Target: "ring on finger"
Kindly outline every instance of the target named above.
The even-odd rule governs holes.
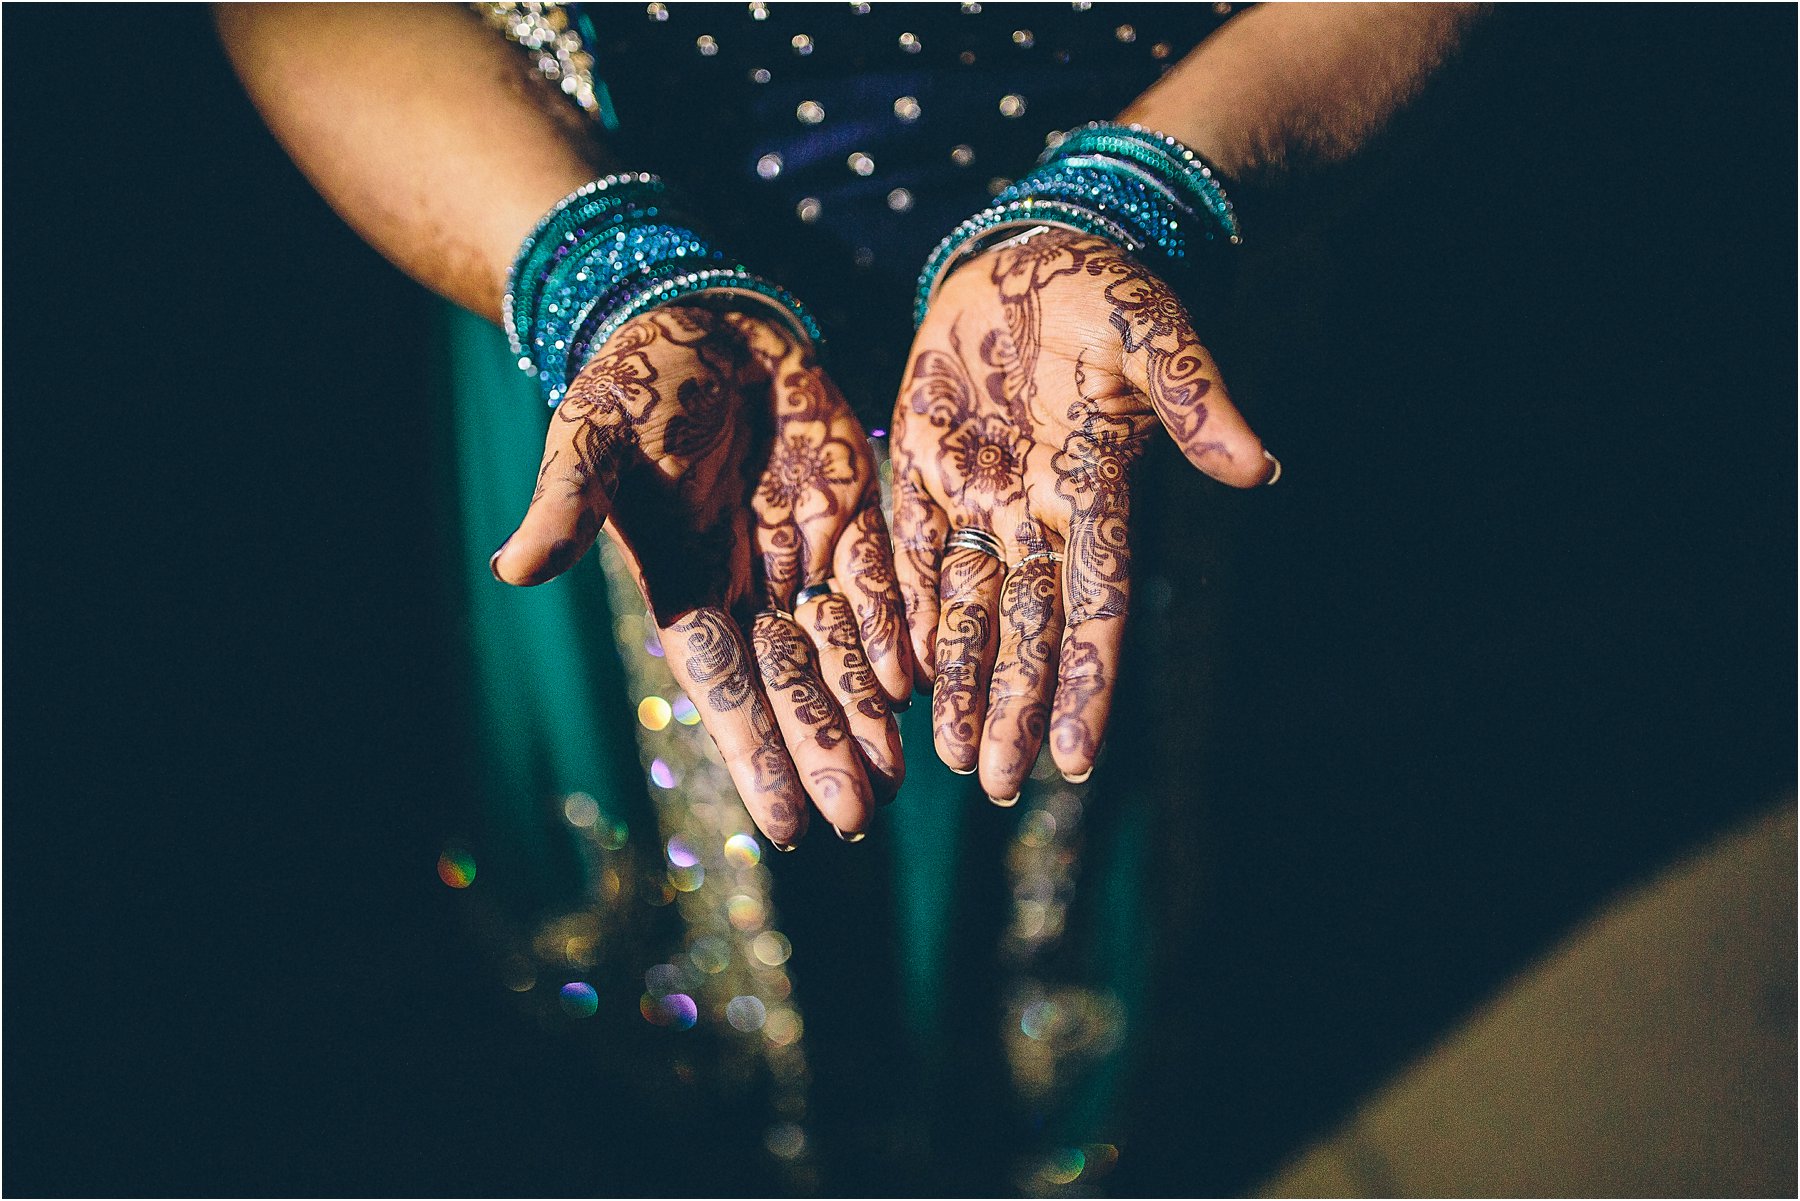
[[[793,604],[793,608],[796,612],[810,602],[838,592],[838,588],[834,578],[828,578],[823,582],[803,587],[796,594]]]
[[[944,545],[945,554],[958,549],[972,550],[989,556],[1005,564],[1005,559],[1002,546],[998,538],[988,531],[973,527],[961,527],[951,533]]]
[[[793,613],[773,606],[769,606],[755,612],[751,618],[752,624],[763,617],[775,617],[790,622],[798,623],[798,619]]]
[[[1015,571],[1019,568],[1036,561],[1047,561],[1059,565],[1064,562],[1064,556],[1058,552],[1046,550],[1029,553],[1012,566]]]

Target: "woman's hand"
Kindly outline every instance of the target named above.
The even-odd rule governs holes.
[[[574,565],[605,526],[636,574],[675,676],[695,703],[757,825],[777,845],[790,850],[807,826],[808,800],[843,836],[861,837],[877,799],[890,799],[903,777],[900,736],[889,707],[909,696],[912,669],[871,454],[863,430],[808,350],[776,323],[744,314],[670,305],[626,324],[575,379],[552,421],[536,491],[522,525],[493,557],[495,577],[513,584],[540,584]],[[799,590],[835,580],[838,589],[794,607]]]
[[[1052,228],[973,260],[946,280],[918,333],[893,422],[896,560],[919,684],[932,683],[935,747],[946,764],[963,774],[978,770],[986,793],[1001,804],[1014,800],[1046,737],[1062,774],[1080,781],[1091,771],[1105,731],[1128,607],[1131,477],[1158,419],[1193,464],[1226,484],[1247,488],[1269,479],[1275,465],[1232,404],[1180,301],[1162,282],[1106,241]],[[997,536],[1005,562],[976,549],[944,549],[949,534],[971,526]]]

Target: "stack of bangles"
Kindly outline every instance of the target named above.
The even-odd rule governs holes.
[[[1212,167],[1194,151],[1171,137],[1133,125],[1095,122],[1069,132],[1044,154],[1035,170],[997,194],[994,204],[962,222],[932,251],[918,280],[914,306],[915,325],[922,323],[937,289],[955,269],[983,252],[1054,227],[1099,237],[1142,259],[1179,289],[1201,264],[1242,241],[1237,216]]]
[[[783,288],[755,274],[709,242],[676,196],[653,174],[608,175],[583,186],[552,208],[525,240],[513,264],[503,305],[504,325],[520,369],[537,378],[543,395],[552,407],[560,402],[572,380],[613,334],[634,317],[661,305],[700,296],[769,309],[799,337],[816,346],[822,341],[817,323],[802,303]]]

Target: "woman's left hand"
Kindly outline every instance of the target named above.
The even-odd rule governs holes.
[[[896,567],[906,607],[918,686],[932,685],[936,751],[949,767],[965,774],[978,770],[984,790],[1000,804],[1015,799],[1046,737],[1062,774],[1080,781],[1091,771],[1105,733],[1126,619],[1130,570],[1129,522],[1133,473],[1159,419],[1193,465],[1224,483],[1245,488],[1269,481],[1276,468],[1229,398],[1182,304],[1163,282],[1107,241],[1052,228],[1020,244],[988,251],[945,281],[916,337],[893,423]],[[997,537],[1004,558],[944,544],[952,532],[970,526]]]

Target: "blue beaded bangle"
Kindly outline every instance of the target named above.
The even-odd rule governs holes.
[[[536,377],[545,400],[554,407],[591,356],[628,319],[658,305],[707,291],[771,308],[802,338],[815,345],[823,343],[817,323],[799,300],[710,245],[659,178],[641,173],[605,177],[583,186],[552,208],[528,235],[515,258],[502,308],[508,338],[521,370]]]
[[[918,281],[914,309],[915,324],[921,323],[940,283],[961,263],[992,246],[999,235],[1017,226],[1060,227],[1104,237],[1130,254],[1143,256],[1176,278],[1205,253],[1242,242],[1240,227],[1233,207],[1208,163],[1177,140],[1136,126],[1093,123],[1064,135],[1040,160],[1039,168],[998,194],[995,205],[962,222],[930,255]]]

